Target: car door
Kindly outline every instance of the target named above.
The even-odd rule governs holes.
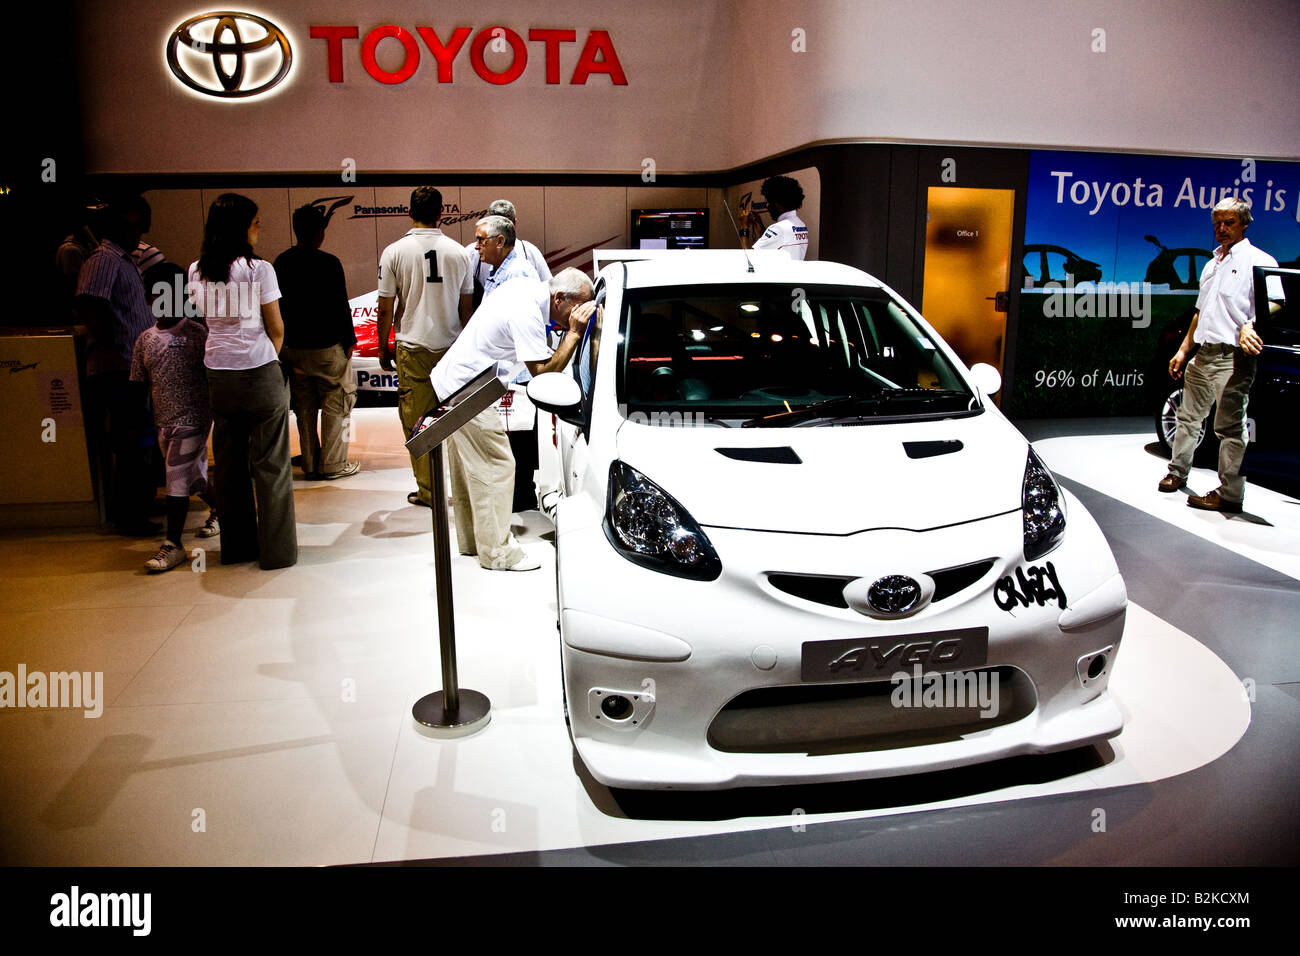
[[[594,299],[598,307],[584,330],[582,340],[575,351],[570,370],[582,393],[581,415],[579,422],[557,422],[557,433],[563,491],[567,497],[580,493],[589,458],[588,448],[593,404],[595,400],[596,365],[599,353],[607,287],[604,278],[597,278],[594,289]]]
[[[1255,267],[1254,273],[1257,310],[1256,329],[1264,343],[1248,404],[1249,417],[1253,420],[1253,439],[1249,444],[1242,470],[1248,475],[1261,474],[1300,480],[1300,432],[1294,424],[1300,413],[1300,269]],[[1276,311],[1263,305],[1266,300],[1278,307]]]

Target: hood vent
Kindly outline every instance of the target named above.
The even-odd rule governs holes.
[[[726,457],[736,460],[762,463],[785,464],[802,464],[802,461],[792,447],[785,446],[763,447],[717,448],[718,452]]]
[[[904,442],[903,447],[908,457],[912,459],[921,459],[955,453],[963,449],[963,443],[959,440],[947,440],[945,441],[920,441]]]

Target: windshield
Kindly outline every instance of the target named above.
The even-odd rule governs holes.
[[[773,427],[834,423],[849,424],[978,413],[978,402],[930,336],[884,291],[862,288],[749,284],[682,287],[665,296],[666,289],[627,290],[625,294],[619,385],[619,403],[642,420]]]

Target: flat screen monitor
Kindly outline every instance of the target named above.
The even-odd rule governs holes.
[[[640,249],[702,249],[708,247],[709,222],[709,210],[704,208],[633,209],[631,216],[631,246]]]

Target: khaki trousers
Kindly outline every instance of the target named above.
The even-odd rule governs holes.
[[[282,349],[281,360],[290,370],[291,404],[297,424],[304,473],[337,474],[347,462],[350,415],[356,399],[356,386],[350,357],[341,345],[323,349]]]
[[[429,377],[446,350],[431,350],[397,343],[395,365],[398,376],[398,412],[404,431],[404,441],[409,439],[412,430],[422,417],[436,405],[437,399]],[[430,482],[430,470],[431,458],[426,456],[422,461],[411,456],[412,469],[416,479],[420,501],[427,505],[432,505]]]
[[[1220,442],[1218,469],[1220,499],[1238,504],[1243,501],[1245,483],[1240,471],[1246,447],[1246,410],[1249,392],[1256,372],[1256,358],[1233,346],[1221,344],[1201,345],[1185,370],[1182,402],[1179,409],[1169,473],[1180,478],[1187,478],[1195,449],[1201,438],[1204,420],[1212,404],[1218,402],[1213,426]]]
[[[514,482],[514,461],[506,432],[495,407],[489,406],[449,438],[446,443],[448,454],[458,546],[461,554],[477,554],[480,563],[484,568],[505,569],[524,558],[526,554],[511,533],[510,522]]]

